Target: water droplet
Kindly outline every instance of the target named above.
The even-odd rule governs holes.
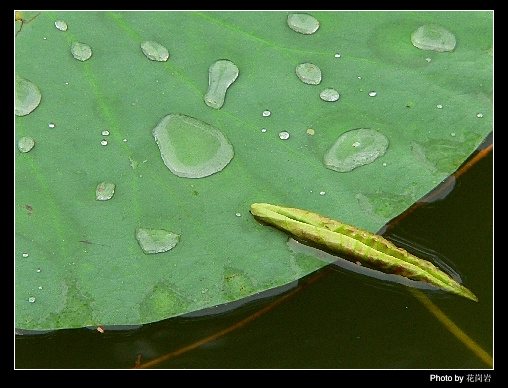
[[[322,100],[331,102],[336,101],[339,99],[339,94],[335,89],[331,88],[326,88],[320,92],[320,97]]]
[[[237,78],[239,74],[239,69],[234,63],[228,60],[218,60],[211,65],[209,69],[209,85],[208,90],[204,97],[205,103],[210,107],[216,109],[220,109],[224,103],[226,92],[229,87]]]
[[[322,78],[321,75],[321,70],[315,65],[311,63],[302,63],[296,67],[296,73],[299,79],[303,82],[307,84],[316,85],[320,83]]]
[[[241,213],[238,212],[234,214],[237,216],[238,217],[242,216],[241,215]]]
[[[440,52],[453,51],[456,44],[456,39],[452,32],[441,26],[436,24],[428,24],[420,27],[411,34],[411,41],[414,46],[422,50],[428,50]]]
[[[18,140],[18,144],[17,145],[20,152],[25,153],[31,151],[35,144],[35,140],[31,137],[25,136]]]
[[[34,303],[36,300],[37,299],[33,296],[32,296],[28,298],[28,302],[30,303]]]
[[[269,110],[265,110],[262,112],[262,116],[267,117],[271,115],[271,112]]]
[[[160,150],[162,159],[164,163],[172,173],[180,177],[193,178],[202,178],[220,171],[230,162],[234,155],[233,147],[225,136],[216,128],[209,124],[188,116],[180,114],[171,114],[164,117],[154,129],[152,133]]]
[[[106,146],[108,143],[108,141],[103,139],[101,142],[102,147],[103,146]]]
[[[287,131],[283,131],[279,133],[279,137],[281,140],[285,140],[289,139],[290,135]]]
[[[372,97],[373,97],[377,95],[377,92],[373,91],[372,91],[367,94]]]
[[[483,114],[482,113],[478,113],[477,112],[476,117],[481,118],[483,117]]]
[[[22,256],[24,258],[28,257],[30,255],[27,253],[23,253]]]
[[[96,190],[96,200],[108,200],[112,198],[113,197],[116,185],[114,183],[108,182],[101,182],[97,185]]]
[[[361,128],[348,131],[339,137],[330,149],[324,154],[324,163],[326,167],[332,170],[342,172],[347,172],[364,165],[371,163],[379,157],[385,154],[389,144],[388,138],[379,132],[372,129],[365,129]]]
[[[337,53],[333,56],[336,58],[340,58],[342,56],[338,53]]]
[[[435,106],[439,109],[442,109],[443,107],[443,105],[439,104]]]
[[[145,41],[141,44],[141,48],[146,57],[153,61],[166,61],[169,57],[169,52],[167,48],[156,42],[152,41]]]
[[[101,135],[104,136],[109,136],[110,134],[111,133],[107,130],[103,130],[102,132],[101,130]]]
[[[57,126],[53,123],[49,123],[48,126],[50,128],[54,128]]]
[[[137,228],[136,231],[136,239],[144,253],[150,254],[153,253],[160,253],[168,251],[175,247],[178,243],[180,239],[180,235],[161,229],[149,229]]]
[[[41,271],[40,267],[39,269],[38,267],[36,270],[37,273],[40,273]]]
[[[264,133],[268,130],[266,128],[262,128],[261,131],[262,132]]]
[[[90,46],[86,44],[78,42],[73,42],[71,45],[71,53],[75,59],[82,61],[85,61],[89,59],[92,55],[92,51]]]
[[[288,15],[287,22],[288,26],[293,30],[299,33],[304,34],[312,34],[316,32],[319,27],[319,23],[317,19],[310,15],[301,13],[294,13]]]
[[[28,114],[34,110],[39,104],[41,100],[41,93],[37,86],[31,82],[27,80],[16,75],[15,80],[15,114],[18,116],[24,116]]]
[[[326,194],[326,192],[324,191],[320,191],[320,193],[318,194],[322,195],[322,196]]]
[[[56,22],[54,23],[56,28],[61,31],[67,31],[68,27],[67,23],[65,21],[59,20],[58,21],[54,21]]]

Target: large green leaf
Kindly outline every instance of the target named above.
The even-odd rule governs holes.
[[[312,35],[299,34],[287,27],[287,12],[43,12],[22,27],[15,40],[16,75],[34,83],[42,93],[41,105],[28,115],[16,117],[15,141],[26,135],[35,139],[35,147],[28,153],[15,152],[15,194],[16,328],[39,330],[99,325],[130,325],[155,321],[238,299],[291,282],[327,264],[316,258],[297,256],[287,248],[285,234],[257,223],[248,212],[252,202],[266,202],[312,210],[373,232],[428,192],[462,163],[492,129],[492,12],[309,12],[320,21],[320,29]],[[221,172],[195,180],[174,175],[164,164],[151,131],[167,114],[183,114],[217,127],[233,144],[234,158]],[[322,157],[340,135],[355,128],[372,128],[389,138],[387,153],[373,162],[345,173],[326,168]],[[230,59],[239,69],[238,79],[229,87],[222,109],[213,109],[204,103],[210,65],[220,59]],[[413,46],[409,37],[420,25],[440,24],[454,33],[458,44],[453,52],[423,51]],[[136,240],[136,229],[163,229],[181,236],[177,245],[165,253],[145,254]],[[301,83],[295,73],[296,65],[309,61],[321,68],[323,80],[318,86]],[[150,61],[141,50],[142,41],[156,41],[170,50],[168,62]],[[74,59],[69,48],[75,41],[89,44],[94,54],[85,62]],[[99,182],[116,183],[113,199],[98,202],[94,193]],[[341,98],[335,102],[323,102],[318,95],[327,86],[338,90]],[[65,20],[69,29],[64,32],[54,27],[57,20]],[[281,131],[290,132],[287,140],[278,139]]]

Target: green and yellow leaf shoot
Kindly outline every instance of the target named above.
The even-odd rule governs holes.
[[[383,272],[400,275],[413,280],[425,282],[447,291],[463,296],[474,301],[478,301],[477,297],[468,289],[431,263],[413,255],[380,236],[310,211],[262,203],[253,203],[250,208],[252,215],[264,222],[287,232],[297,238],[308,241],[325,248],[337,254],[342,254],[353,258],[363,264],[369,265]]]

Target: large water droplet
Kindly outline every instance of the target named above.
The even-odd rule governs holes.
[[[335,89],[331,88],[326,88],[320,92],[320,98],[325,101],[332,102],[337,101],[339,98],[339,94]]]
[[[15,114],[18,116],[24,116],[28,114],[34,110],[39,104],[41,100],[41,93],[37,86],[31,82],[27,80],[16,75],[15,80]]]
[[[162,159],[171,172],[179,177],[194,178],[202,178],[220,171],[230,162],[234,155],[233,147],[225,136],[216,128],[209,124],[188,116],[177,114],[171,114],[164,117],[152,132],[160,150]]]
[[[67,31],[68,27],[67,23],[66,22],[61,20],[58,20],[54,22],[55,26],[55,27],[61,31]]]
[[[175,247],[178,243],[180,239],[180,235],[161,229],[149,229],[137,228],[136,231],[136,239],[144,253],[150,254],[153,253],[160,253],[168,251]]]
[[[210,107],[216,109],[220,109],[224,103],[225,95],[228,88],[237,78],[239,74],[239,69],[234,63],[228,60],[218,60],[211,65],[209,69],[209,85],[208,90],[204,97],[205,103]]]
[[[18,148],[20,152],[25,153],[29,152],[33,147],[34,147],[35,143],[34,139],[32,137],[24,136],[18,140]]]
[[[315,65],[311,63],[302,63],[296,67],[296,73],[299,79],[303,82],[307,84],[316,85],[321,82],[321,70]]]
[[[420,27],[411,34],[411,41],[414,46],[420,49],[440,52],[453,51],[456,44],[456,39],[452,32],[441,26],[436,24],[428,24]]]
[[[289,139],[290,135],[289,132],[285,131],[283,131],[279,133],[279,137],[281,140],[285,140]]]
[[[71,53],[75,59],[82,61],[85,61],[89,59],[92,55],[92,51],[90,46],[86,44],[78,42],[73,42],[71,46]]]
[[[341,135],[330,149],[324,154],[324,163],[326,167],[332,170],[342,172],[347,172],[364,165],[371,163],[379,157],[385,154],[389,144],[388,138],[379,132],[372,129],[362,129],[351,130]]]
[[[99,183],[96,189],[96,199],[102,201],[111,199],[113,197],[116,185],[114,183],[108,182],[103,182]]]
[[[169,57],[169,52],[167,48],[156,42],[152,41],[145,41],[141,44],[141,48],[146,57],[154,61],[166,61]]]
[[[287,22],[288,26],[293,30],[299,33],[304,34],[312,34],[316,32],[319,27],[319,23],[317,19],[310,15],[301,13],[294,13],[288,15]]]

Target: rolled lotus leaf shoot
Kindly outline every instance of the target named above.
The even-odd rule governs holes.
[[[285,231],[297,238],[312,242],[333,252],[351,257],[360,262],[371,266],[383,272],[401,275],[413,280],[426,282],[444,290],[463,296],[474,301],[478,301],[477,297],[468,289],[428,261],[419,258],[398,247],[383,237],[321,215],[316,213],[296,208],[291,208],[263,203],[253,203],[250,208],[251,213],[257,218],[268,224]]]

